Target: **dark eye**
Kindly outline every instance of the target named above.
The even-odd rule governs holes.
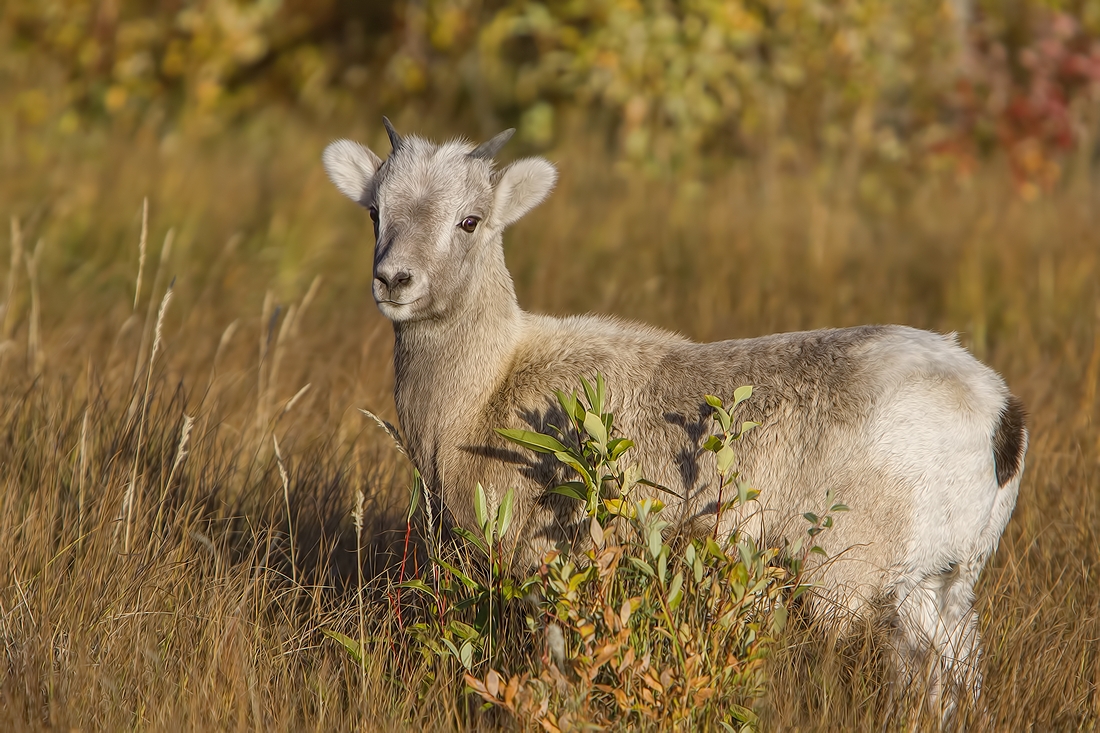
[[[480,220],[479,217],[470,216],[465,218],[458,226],[468,233],[473,233]]]
[[[372,221],[376,224],[379,222],[379,213],[377,207],[373,205],[369,207],[369,214]]]

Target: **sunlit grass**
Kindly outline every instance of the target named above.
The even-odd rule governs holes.
[[[0,212],[18,225],[0,252],[0,331],[0,616],[7,663],[0,687],[3,728],[86,728],[427,729],[501,725],[507,718],[481,714],[457,676],[428,681],[413,650],[396,645],[393,582],[402,546],[411,470],[360,407],[393,421],[390,329],[370,300],[371,238],[366,218],[325,182],[318,155],[331,136],[288,123],[255,126],[222,139],[90,136],[78,141],[23,140],[0,155]],[[558,191],[505,238],[507,256],[524,307],[557,313],[599,311],[645,320],[708,340],[822,326],[891,321],[951,332],[1005,377],[1030,410],[1031,444],[1017,511],[979,586],[988,718],[975,717],[971,729],[1090,729],[1100,718],[1100,590],[1094,569],[1100,557],[1100,404],[1100,242],[1096,187],[1081,177],[1036,203],[1021,202],[995,162],[964,183],[927,177],[903,195],[844,196],[823,177],[741,169],[704,181],[654,182],[622,173],[582,139],[571,148],[548,153],[562,168]],[[820,630],[795,625],[767,665],[768,693],[757,711],[768,729],[882,728],[892,712],[873,627],[835,647]],[[370,642],[362,670],[321,629],[357,636],[362,625]],[[139,267],[143,200],[150,203],[144,267]],[[358,543],[352,517],[359,489],[365,497]],[[371,128],[364,141],[386,150],[383,132]],[[365,588],[357,604],[359,542]],[[171,282],[171,302],[157,321]]]

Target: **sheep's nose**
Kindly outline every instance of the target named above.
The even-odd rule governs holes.
[[[401,270],[391,275],[380,272],[376,273],[375,279],[379,281],[389,290],[397,290],[409,284],[412,279],[412,274],[406,270]]]

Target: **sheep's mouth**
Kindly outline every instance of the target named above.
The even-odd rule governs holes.
[[[423,298],[419,297],[407,302],[403,302],[394,300],[386,299],[382,299],[380,300],[376,299],[376,303],[379,305],[385,304],[393,306],[406,306],[411,305],[417,302]]]

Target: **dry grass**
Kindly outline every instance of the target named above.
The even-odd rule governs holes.
[[[260,122],[221,141],[107,135],[60,141],[8,134],[0,151],[0,212],[16,218],[10,267],[0,273],[0,562],[0,619],[6,664],[0,667],[0,727],[7,729],[431,729],[497,725],[503,720],[474,713],[456,683],[426,683],[409,652],[391,644],[388,585],[402,532],[410,471],[358,407],[393,420],[390,329],[370,302],[370,236],[366,220],[324,181],[318,157],[328,136],[279,121]],[[552,154],[563,171],[558,192],[506,237],[507,256],[525,307],[558,313],[592,310],[629,315],[707,340],[829,325],[892,321],[959,333],[974,353],[1001,372],[1031,410],[1031,446],[1019,506],[979,587],[988,716],[972,718],[972,730],[1092,730],[1100,719],[1100,405],[1100,189],[1082,178],[1045,200],[1025,205],[993,165],[966,185],[928,179],[912,184],[904,196],[851,198],[827,176],[734,172],[701,182],[653,183],[615,174],[584,143]],[[889,729],[892,725],[872,635],[834,648],[803,628],[770,663],[771,690],[760,710],[769,730]],[[327,626],[358,635],[356,539],[351,517],[358,489],[364,491],[363,603],[373,644],[364,673],[319,632]],[[144,196],[149,198],[147,253],[139,254]],[[172,299],[157,330],[158,311],[173,280]],[[363,137],[383,149],[379,129]]]

